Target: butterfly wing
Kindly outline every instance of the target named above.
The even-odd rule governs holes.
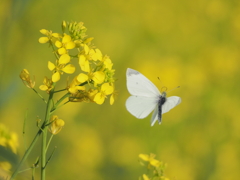
[[[167,112],[176,106],[181,103],[181,98],[177,96],[173,96],[166,98],[166,102],[162,105],[162,114]]]
[[[140,119],[142,119],[148,116],[154,109],[158,104],[158,100],[154,97],[149,97],[135,96],[131,96],[127,99],[126,103],[126,107],[129,112],[137,118]]]
[[[158,119],[158,115],[159,111],[158,109],[158,105],[156,106],[151,118],[151,126],[153,126]],[[161,120],[160,119],[160,121],[161,121]]]
[[[127,71],[126,75],[127,77],[127,88],[130,94],[132,95],[146,97],[155,97],[156,99],[159,97],[160,93],[158,89],[152,82],[139,72],[135,70],[128,68]]]

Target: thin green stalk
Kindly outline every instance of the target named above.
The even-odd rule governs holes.
[[[46,103],[48,102],[40,95],[42,94],[40,94],[33,88],[32,89],[34,92]]]
[[[26,149],[25,135],[25,130],[28,113],[28,110],[26,110],[25,117],[24,116],[23,130],[23,140],[25,151],[26,151],[27,147]]]
[[[45,168],[47,165],[50,161],[56,149],[56,147],[55,147],[50,156],[48,159],[48,161],[46,163]]]
[[[54,91],[54,93],[63,92],[61,91],[66,91],[66,87],[65,89],[61,89],[61,90]]]
[[[53,134],[51,134],[50,138],[46,147],[46,153],[47,151],[53,137]]]
[[[67,93],[59,99],[51,110],[51,113],[56,110],[61,102],[65,99],[70,96],[70,93]]]
[[[33,148],[41,134],[42,134],[42,130],[40,129],[35,136],[32,142],[27,150],[26,150],[24,155],[22,159],[18,165],[16,169],[12,175],[10,179],[11,180],[13,180],[19,172],[20,169],[22,165],[25,161]]]
[[[33,167],[32,170],[32,180],[36,179],[34,178],[35,174],[35,167]]]
[[[46,172],[46,167],[45,169],[46,161],[46,156],[47,140],[47,128],[49,127],[45,125],[49,123],[50,115],[51,108],[53,104],[53,102],[54,88],[50,91],[49,98],[47,104],[45,118],[45,120],[43,124],[44,125],[43,129],[42,140],[41,159],[41,180],[45,180]]]

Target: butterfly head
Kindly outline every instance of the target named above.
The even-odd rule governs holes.
[[[162,92],[161,96],[166,97],[167,93],[167,87],[163,86],[161,89],[161,94]]]

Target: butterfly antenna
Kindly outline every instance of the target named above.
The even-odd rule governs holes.
[[[178,88],[180,88],[180,86],[178,86],[168,91],[169,92]]]
[[[158,78],[158,79],[161,83],[163,85],[161,89],[161,92],[166,92],[167,91],[167,87],[165,86],[164,85],[159,77]]]

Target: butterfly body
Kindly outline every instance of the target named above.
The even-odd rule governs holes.
[[[135,70],[128,68],[127,71],[127,86],[128,90],[131,95],[127,100],[126,103],[126,107],[129,112],[136,117],[140,119],[142,119],[146,117],[154,110],[151,120],[151,125],[152,127],[157,120],[158,120],[159,124],[161,123],[162,115],[162,114],[167,112],[181,102],[181,98],[176,96],[166,97],[166,93],[165,91],[161,93],[155,85],[143,75],[139,72]]]
[[[163,95],[159,97],[158,106],[158,119],[159,123],[161,123],[162,113],[162,107],[166,101],[166,94],[165,91]]]

